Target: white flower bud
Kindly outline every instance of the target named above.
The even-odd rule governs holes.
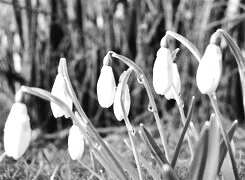
[[[181,88],[181,84],[179,72],[177,66],[177,64],[175,63],[172,64],[173,68],[173,85],[172,85],[174,88],[175,89],[171,88],[165,95],[166,99],[171,100],[169,99],[174,99],[174,95],[172,91],[175,90],[177,94],[177,96],[180,92]]]
[[[72,100],[70,96],[67,88],[66,85],[63,75],[60,73],[58,73],[55,79],[55,81],[52,88],[51,93],[54,96],[58,98],[62,101],[72,110]],[[55,103],[51,102],[51,107],[53,114],[55,118],[62,117],[64,114],[65,118],[69,118],[70,117],[69,114],[62,109],[57,105]]]
[[[125,109],[127,117],[128,116],[130,108],[131,100],[129,92],[129,88],[127,84],[126,83],[125,89],[122,89],[122,83],[119,83],[117,87],[116,93],[113,106],[114,114],[118,121],[122,121],[120,120],[124,119],[123,113],[120,101],[121,95],[123,93],[124,93],[122,99]]]
[[[207,47],[205,52],[201,60],[197,70],[196,79],[197,85],[202,94],[211,94],[215,92],[218,86],[218,84],[220,80],[222,72],[222,55],[220,47],[214,44],[209,44]]]
[[[81,159],[82,156],[84,151],[84,138],[80,131],[80,129],[75,125],[73,125],[70,129],[68,139],[68,151],[72,160],[77,160]]]
[[[158,50],[157,55],[153,68],[153,86],[157,94],[163,95],[171,88],[173,81],[172,61],[171,55],[169,49],[162,47]]]
[[[112,104],[113,103],[116,89],[116,85],[115,80],[111,66],[105,65],[103,65],[97,84],[97,93],[98,101],[101,107],[106,108],[110,107]]]
[[[26,105],[22,103],[16,102],[12,107],[10,111],[9,115],[6,121],[4,131],[4,148],[7,155],[8,156],[12,157],[17,160],[19,158],[24,154],[26,150],[29,145],[31,138],[31,134],[30,121],[29,114],[28,116]]]

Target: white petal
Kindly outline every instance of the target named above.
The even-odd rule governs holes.
[[[7,155],[16,159],[20,158],[24,153],[29,145],[31,138],[31,134],[30,121],[29,117],[27,113],[26,105],[21,103],[16,102],[12,107],[8,117],[5,124],[4,133],[4,148]]]
[[[51,92],[52,95],[58,98],[62,101],[72,110],[72,99],[71,99],[66,86],[64,78],[62,75],[63,74],[58,73],[55,79],[54,85],[53,86]],[[55,103],[51,102],[51,107],[54,117],[57,118],[62,116],[64,115],[67,119],[69,116],[69,114],[68,114],[62,109],[57,105]]]
[[[124,119],[123,113],[120,101],[120,99],[122,91],[122,85],[123,84],[119,83],[117,88],[115,97],[113,106],[114,114],[117,119],[117,120],[122,121],[120,120]],[[126,85],[124,91],[124,97],[123,95],[122,99],[124,103],[123,103],[125,107],[126,115],[128,116],[130,108],[131,100],[130,96],[129,91],[128,85]]]
[[[112,104],[113,103],[115,94],[116,86],[115,80],[111,66],[103,65],[97,84],[97,93],[98,101],[101,107],[106,108],[110,107]]]
[[[215,92],[217,88],[221,77],[222,71],[222,56],[220,48],[216,45],[212,44],[209,44],[207,47],[202,59],[201,60],[197,70],[196,79],[197,85],[202,94],[211,94]]]
[[[171,88],[172,84],[173,77],[172,66],[172,60],[171,55],[169,49],[161,47],[158,51],[157,54],[157,55],[153,68],[153,86],[157,94],[159,94],[163,95]]]
[[[174,90],[175,88],[175,90],[177,94],[178,95],[179,95],[181,88],[181,84],[179,72],[177,66],[177,64],[175,63],[172,64],[173,68],[173,84],[174,89],[172,88],[170,88],[170,89],[165,95],[166,99],[174,99],[174,95],[172,91]]]
[[[84,151],[84,138],[81,133],[79,129],[76,125],[73,125],[70,129],[70,130],[68,138],[68,151],[72,160],[77,160],[81,159],[82,156]]]

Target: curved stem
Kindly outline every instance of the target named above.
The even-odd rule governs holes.
[[[236,180],[239,180],[239,176],[238,171],[236,165],[236,163],[233,152],[232,151],[231,144],[230,146],[230,141],[229,137],[225,131],[224,127],[222,123],[222,119],[223,119],[217,103],[216,95],[214,94],[210,95],[209,93],[208,97],[209,96],[211,102],[214,109],[215,113],[217,117],[218,124],[221,130],[222,135],[226,145],[227,149],[229,153],[233,169],[233,172]]]
[[[124,180],[128,179],[121,165],[117,160],[108,147],[98,133],[89,119],[82,108],[78,100],[74,90],[71,83],[68,73],[66,63],[66,59],[62,58],[60,61],[60,68],[61,72],[64,77],[68,89],[74,104],[78,112],[82,118],[86,123],[90,133],[91,133],[98,142],[105,150],[108,155],[111,159],[111,160],[120,172]]]
[[[112,51],[107,52],[112,55],[111,56],[121,61],[125,64],[130,67],[132,67],[136,74],[139,82],[143,84],[146,90],[149,100],[149,102],[152,108],[152,112],[156,121],[156,122],[160,136],[166,156],[167,160],[170,161],[169,148],[168,150],[167,145],[165,137],[163,133],[163,126],[161,121],[157,110],[156,105],[152,91],[148,81],[144,73],[135,63],[125,56],[119,55]]]
[[[131,68],[129,68],[124,75],[121,84],[122,82],[122,90],[120,96],[120,103],[124,118],[124,119],[128,133],[132,148],[134,157],[135,159],[136,164],[140,180],[143,180],[143,178],[140,164],[138,155],[135,144],[133,137],[135,136],[135,130],[130,123],[130,122],[127,115],[124,104],[124,99],[123,99],[125,91],[124,91],[127,84],[127,82],[131,73],[133,69]]]
[[[219,29],[214,33],[218,33],[218,35],[222,35],[224,37],[228,44],[235,58],[236,62],[238,66],[238,68],[240,79],[242,90],[243,99],[244,115],[245,113],[245,62],[241,51],[238,46],[227,32],[221,29]]]
[[[75,125],[79,127],[81,129],[81,133],[86,137],[86,133],[85,135],[86,130],[85,127],[87,125],[77,119],[73,112],[70,109],[65,103],[56,97],[52,95],[51,94],[51,93],[42,89],[38,88],[29,87],[25,86],[22,86],[20,90],[21,91],[25,93],[33,95],[46,100],[52,102],[56,104],[69,114],[71,118]]]
[[[187,39],[179,34],[172,31],[167,31],[166,34],[167,37],[170,36],[174,38],[180,42],[191,52],[198,62],[200,62],[201,58],[201,54],[197,48]]]

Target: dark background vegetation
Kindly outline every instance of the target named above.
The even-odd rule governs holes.
[[[114,117],[112,108],[103,110],[98,104],[96,92],[96,86],[103,59],[108,50],[112,50],[130,58],[143,69],[150,81],[152,77],[152,69],[156,52],[160,46],[160,41],[167,30],[172,30],[184,36],[196,45],[199,50],[203,53],[211,35],[217,28],[224,28],[234,39],[244,53],[245,49],[244,39],[245,25],[245,9],[244,0],[208,0],[204,1],[198,0],[149,0],[68,0],[0,0],[0,126],[2,130],[10,108],[14,101],[14,94],[22,84],[42,88],[50,91],[57,72],[57,66],[61,57],[66,57],[68,64],[69,74],[81,105],[95,126],[100,127],[116,126],[121,124]],[[228,119],[239,119],[242,123],[244,118],[238,71],[234,58],[226,44],[222,42],[223,58],[223,75],[217,92],[221,110]],[[171,41],[171,50],[177,47],[181,49],[176,59],[181,75],[182,88],[181,93],[186,111],[193,95],[197,97],[194,123],[200,124],[209,118],[211,110],[210,103],[206,96],[202,96],[196,87],[195,78],[197,63],[189,51],[176,41]],[[27,96],[26,101],[31,119],[33,128],[40,128],[45,132],[53,132],[71,125],[71,121],[66,119],[54,119],[51,112],[49,103],[33,96]],[[145,91],[133,75],[130,79],[130,88],[132,101],[130,113],[130,120],[135,124],[142,122],[149,124],[154,124],[153,116],[147,111],[148,99]],[[166,122],[171,121],[178,125],[178,110],[173,101],[168,101],[163,97],[155,96],[161,118]],[[113,69],[117,81],[126,66],[117,61],[113,61]]]

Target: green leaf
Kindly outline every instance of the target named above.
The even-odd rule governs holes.
[[[205,180],[216,180],[218,170],[219,154],[219,130],[215,115],[216,114],[212,114],[210,120],[209,136],[208,145],[207,157],[206,164],[203,177],[202,179]]]
[[[220,143],[220,151],[219,160],[218,173],[220,170],[224,160],[227,153],[227,147],[226,147],[224,139],[222,139],[222,141]],[[235,133],[236,127],[237,129],[238,122],[239,121],[235,120],[232,125],[227,134],[228,134],[230,140],[232,140],[233,137]]]
[[[176,164],[177,160],[181,147],[182,143],[183,143],[184,137],[188,129],[189,125],[191,121],[191,119],[193,112],[194,106],[193,106],[195,98],[193,97],[191,102],[189,110],[187,116],[186,122],[183,129],[181,133],[181,135],[175,150],[173,158],[171,162],[171,166],[174,170],[174,168]]]
[[[203,176],[205,166],[207,157],[208,144],[209,132],[208,133],[210,125],[209,122],[205,122],[204,126],[202,130],[200,138],[197,144],[193,160],[191,164],[190,169],[189,180],[201,180]]]
[[[165,155],[160,149],[153,138],[144,126],[143,124],[140,124],[140,134],[143,140],[147,146],[153,156],[161,168],[163,165],[164,164],[169,164],[169,163],[166,158]]]

